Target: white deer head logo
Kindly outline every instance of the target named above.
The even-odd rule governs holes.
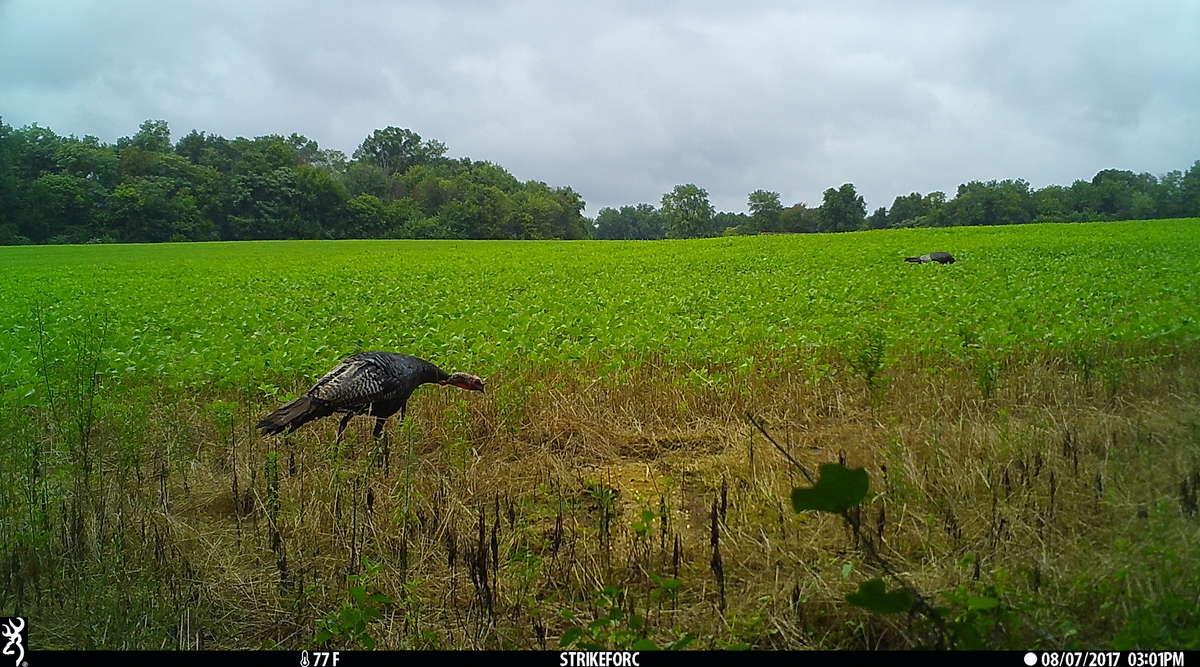
[[[15,667],[20,667],[24,657],[24,648],[21,642],[21,633],[25,626],[25,619],[16,618],[0,626],[0,636],[9,639],[3,650],[2,654],[7,656],[16,655],[16,659],[14,663]]]

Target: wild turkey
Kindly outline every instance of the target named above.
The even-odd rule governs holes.
[[[265,436],[290,432],[310,421],[336,413],[345,413],[338,427],[336,440],[340,442],[350,419],[355,415],[364,414],[375,417],[374,437],[380,438],[388,418],[399,410],[403,421],[408,398],[421,384],[432,383],[455,386],[466,390],[484,392],[484,382],[480,377],[460,372],[449,374],[428,361],[405,354],[375,351],[359,353],[347,357],[323,377],[305,394],[285,404],[259,421],[257,426]]]
[[[937,251],[917,257],[906,257],[905,262],[922,263],[937,262],[943,264],[955,263],[955,259],[952,255],[946,252]]]

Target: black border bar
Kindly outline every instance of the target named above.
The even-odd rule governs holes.
[[[709,651],[647,652],[515,651],[314,651],[29,651],[23,667],[105,664],[128,666],[147,665],[171,667],[238,667],[242,665],[261,667],[363,667],[416,664],[527,665],[540,667],[638,667],[721,665],[744,663],[789,665],[842,663],[857,664],[970,665],[974,667],[996,666],[1014,667],[1200,667],[1200,651],[1147,650],[1143,651],[976,651],[970,652],[928,651],[880,652],[856,651],[761,651],[729,652]],[[0,667],[7,667],[7,661],[0,657]]]

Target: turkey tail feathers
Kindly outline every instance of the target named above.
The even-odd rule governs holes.
[[[293,431],[309,421],[332,414],[332,411],[324,401],[308,396],[302,396],[285,404],[260,420],[256,425],[264,435],[272,435]]]
[[[906,262],[921,263],[922,259],[919,257],[907,257],[903,259]]]

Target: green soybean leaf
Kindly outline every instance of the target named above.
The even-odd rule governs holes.
[[[576,627],[567,630],[561,635],[559,646],[561,647],[565,647],[569,646],[579,639],[583,634],[583,629]]]
[[[994,608],[999,605],[999,600],[993,597],[981,596],[971,596],[968,600],[967,605],[968,609],[975,610],[985,610]]]
[[[650,640],[643,637],[632,644],[631,649],[637,651],[650,651],[659,650],[658,646]]]
[[[857,592],[847,596],[847,601],[854,605],[882,614],[904,613],[910,610],[915,602],[913,595],[908,591],[903,589],[887,592],[884,582],[880,579],[876,578],[860,584]]]
[[[813,510],[835,513],[840,513],[860,503],[866,495],[869,487],[868,476],[864,468],[848,468],[839,464],[822,464],[819,470],[819,477],[814,487],[793,489],[792,496],[793,509],[797,512]]]

